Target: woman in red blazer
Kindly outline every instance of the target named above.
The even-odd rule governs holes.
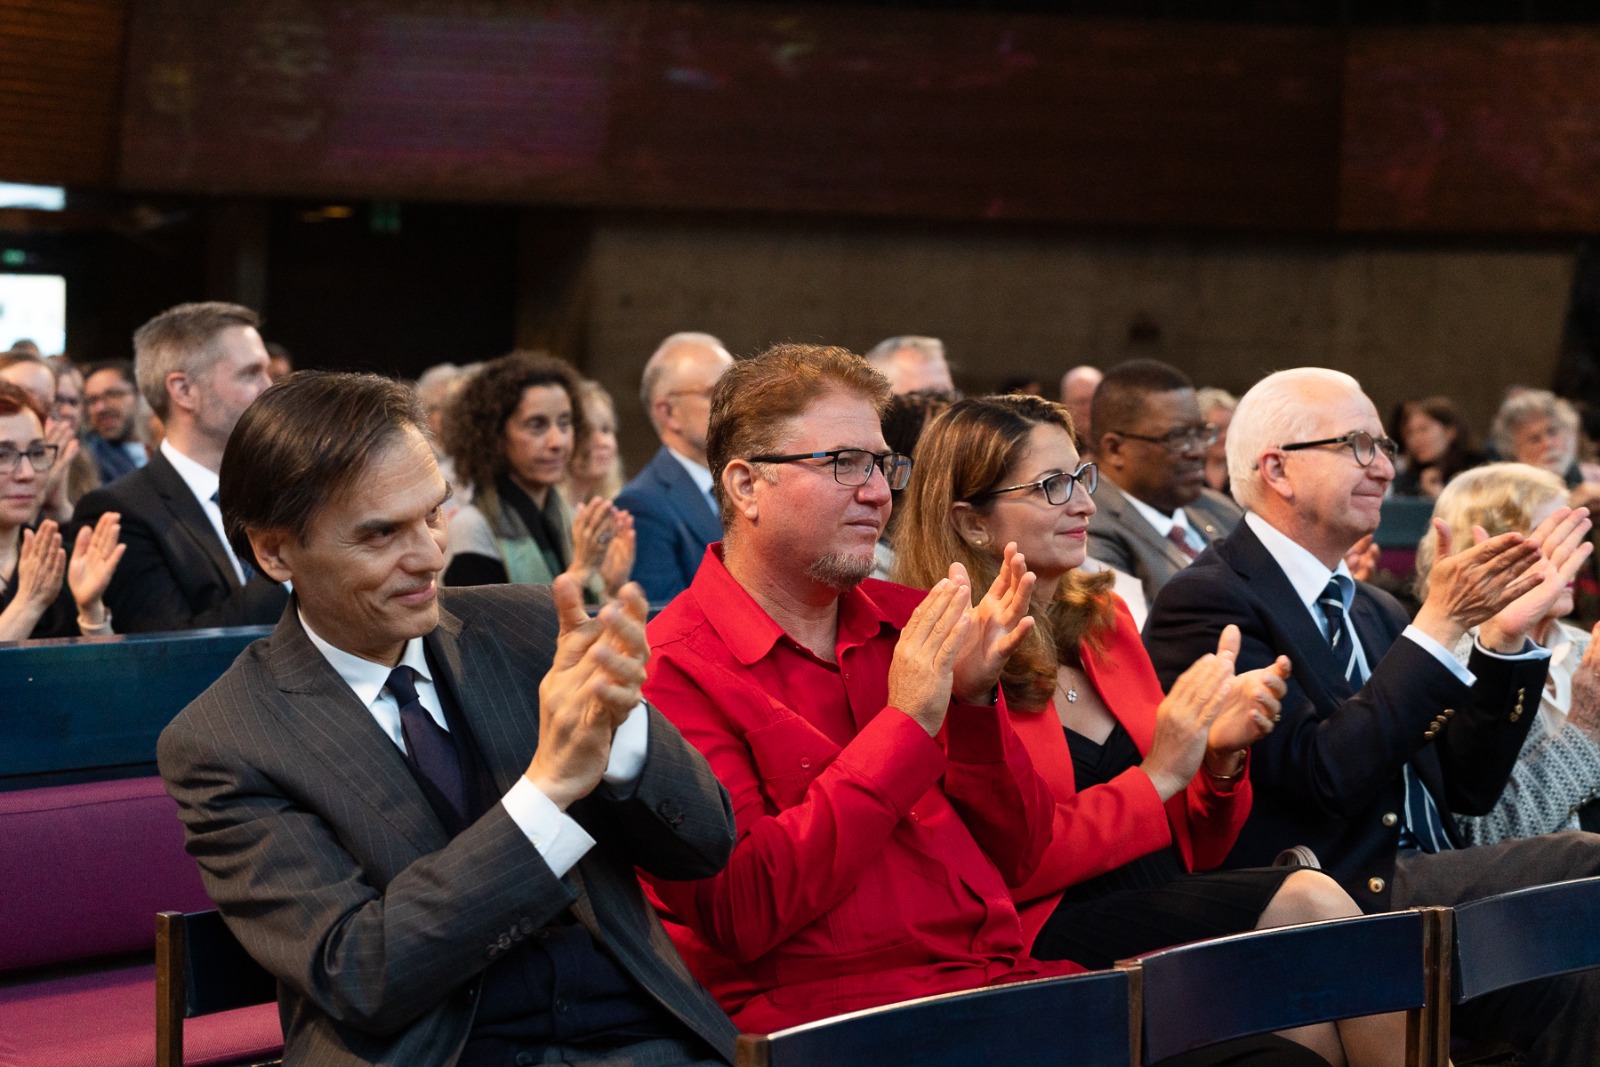
[[[930,588],[956,559],[968,568],[974,588],[984,588],[1003,560],[1020,551],[1035,579],[1032,634],[1007,665],[1001,680],[1013,725],[1056,797],[1054,835],[1042,865],[1015,894],[1036,958],[1066,958],[1092,968],[1177,943],[1275,925],[1360,914],[1356,905],[1333,880],[1313,870],[1282,868],[1218,871],[1249,813],[1248,746],[1272,729],[1289,663],[1235,677],[1236,630],[1163,693],[1126,607],[1110,589],[1111,575],[1085,572],[1088,521],[1098,474],[1092,464],[1080,464],[1069,416],[1062,407],[1033,396],[999,396],[959,402],[928,425],[916,448],[917,473],[905,496],[895,547],[897,580]],[[1335,1064],[1372,1065],[1395,1062],[1404,1045],[1401,1016],[1327,1024],[1291,1034]]]

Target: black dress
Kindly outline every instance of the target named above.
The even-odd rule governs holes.
[[[1069,959],[1091,969],[1109,967],[1117,961],[1181,943],[1250,931],[1293,868],[1263,868],[1187,873],[1176,845],[1170,845],[1067,889],[1034,943],[1032,955],[1046,960]],[[1120,723],[1116,723],[1103,745],[1067,729],[1066,736],[1072,757],[1077,791],[1109,781],[1143,760],[1136,746]]]

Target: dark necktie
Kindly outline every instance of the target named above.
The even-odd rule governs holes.
[[[1405,799],[1403,846],[1414,845],[1426,852],[1439,852],[1453,847],[1444,828],[1438,808],[1427,788],[1408,761],[1403,768]],[[1329,643],[1353,691],[1365,682],[1353,636],[1346,624],[1343,582],[1352,580],[1335,574],[1317,600],[1327,622]]]
[[[433,785],[458,814],[464,817],[466,812],[464,780],[455,748],[448,731],[441,727],[421,703],[413,679],[413,670],[402,664],[391,671],[386,686],[398,704],[408,763]]]
[[[1181,527],[1175,523],[1168,530],[1167,539],[1174,543],[1187,558],[1192,561],[1198,558],[1199,552],[1190,545]]]
[[[249,561],[232,552],[232,546],[224,543],[230,554],[237,560],[243,575],[243,583],[248,583],[257,573]],[[211,502],[220,506],[220,489],[211,494]]]

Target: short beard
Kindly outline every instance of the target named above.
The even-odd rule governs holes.
[[[841,593],[854,588],[870,575],[874,565],[874,558],[870,556],[865,557],[835,553],[823,556],[810,564],[807,569],[808,577]]]

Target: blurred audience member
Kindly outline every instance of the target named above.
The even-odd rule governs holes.
[[[632,515],[638,535],[638,555],[633,574],[652,604],[665,604],[687,588],[701,562],[707,545],[722,538],[722,524],[712,492],[712,475],[706,465],[706,438],[712,388],[734,360],[719,340],[709,334],[685,332],[667,337],[645,364],[639,397],[662,444],[652,459],[622,490],[615,503]]]
[[[1096,390],[1104,376],[1099,368],[1089,365],[1081,365],[1069,369],[1062,377],[1060,383],[1060,402],[1068,411],[1073,421],[1075,438],[1080,452],[1087,459],[1092,458],[1093,448],[1096,439],[1091,422],[1092,412],[1092,403]]]
[[[90,430],[83,438],[83,445],[95,462],[102,483],[108,484],[146,464],[149,454],[141,437],[139,423],[139,393],[132,364],[122,359],[91,365],[84,374],[83,411]]]
[[[37,343],[31,339],[25,338],[19,338],[13,342],[9,351],[38,357],[42,357],[42,352]]]
[[[915,458],[918,441],[927,423],[957,400],[957,394],[949,391],[925,390],[892,395],[882,415],[882,431],[891,451]],[[889,581],[894,565],[893,535],[899,516],[899,509],[905,490],[897,490],[892,493],[893,505],[883,533],[876,546],[874,566],[871,577]]]
[[[83,497],[74,511],[77,525],[90,525],[107,512],[121,513],[127,555],[105,594],[118,632],[166,631],[205,627],[270,624],[280,618],[288,591],[235,556],[224,533],[218,494],[218,472],[225,445],[243,411],[268,386],[266,353],[257,329],[259,320],[254,311],[236,304],[211,302],[176,305],[142,325],[134,335],[136,374],[144,400],[165,425],[166,436],[148,465]],[[121,377],[104,370],[89,377],[89,390],[115,388]],[[105,408],[90,404],[91,416]]]
[[[1217,430],[1203,419],[1193,385],[1181,371],[1157,360],[1139,359],[1112,367],[1096,390],[1091,416],[1098,438],[1096,457],[1103,479],[1089,527],[1089,555],[1139,579],[1151,603],[1167,580],[1232,530],[1243,513],[1232,500],[1205,486],[1206,449],[1217,440]]]
[[[549,584],[561,573],[573,575],[592,600],[614,596],[628,580],[634,557],[634,535],[631,517],[602,498],[591,499],[573,512],[561,490],[575,443],[587,429],[576,372],[566,362],[542,353],[515,352],[488,363],[466,383],[450,405],[444,421],[446,450],[455,458],[457,475],[472,484],[474,500],[449,519],[449,558],[444,576],[445,585],[462,586],[500,583]]]
[[[1437,395],[1409,402],[1399,429],[1404,458],[1392,487],[1394,494],[1437,498],[1442,490],[1457,474],[1482,462],[1482,455],[1472,450],[1469,433],[1453,402],[1448,397]]]
[[[268,369],[268,375],[271,381],[276,382],[295,370],[293,357],[289,350],[282,345],[274,342],[267,342],[264,346],[269,356]]]
[[[565,489],[569,502],[581,505],[594,497],[612,501],[622,489],[624,478],[617,438],[615,407],[610,394],[596,381],[585,379],[580,382],[580,398],[586,424],[586,431],[574,450]]]
[[[1483,844],[1569,829],[1592,829],[1600,823],[1592,801],[1600,792],[1600,642],[1591,643],[1591,633],[1560,621],[1573,610],[1572,593],[1564,590],[1529,631],[1529,638],[1550,652],[1549,666],[1537,716],[1506,786],[1489,814],[1456,819],[1468,843]],[[1469,543],[1477,526],[1493,537],[1506,532],[1530,533],[1567,502],[1567,487],[1553,472],[1519,463],[1499,463],[1467,471],[1449,483],[1436,501],[1434,516],[1447,524],[1458,542]],[[1417,566],[1419,595],[1425,598],[1436,555],[1435,536],[1431,530],[1419,546]],[[1455,656],[1465,664],[1478,630],[1474,628],[1456,644]]]
[[[62,501],[49,516],[67,519],[78,501],[89,492],[101,485],[99,472],[94,460],[80,442],[84,427],[83,395],[84,383],[82,371],[65,356],[54,356],[49,361],[56,375],[56,402],[51,418],[46,422],[47,435],[53,432],[69,433],[76,447],[68,469]]]
[[[1589,506],[1600,502],[1600,465],[1581,461],[1579,454],[1579,416],[1570,403],[1545,390],[1520,389],[1508,395],[1495,417],[1491,433],[1497,457],[1543,468],[1561,476],[1571,492],[1572,506]]]
[[[1205,387],[1197,390],[1196,396],[1202,419],[1217,430],[1217,440],[1207,448],[1205,463],[1205,481],[1208,488],[1225,496],[1230,492],[1225,449],[1227,430],[1238,402],[1236,397],[1225,390],[1215,387]]]
[[[80,529],[69,561],[55,520],[37,521],[48,475],[60,447],[45,440],[45,409],[31,393],[8,381],[0,380],[0,641],[111,634],[112,621],[102,596],[123,554],[117,515],[105,514],[93,528]]]
[[[1043,386],[1038,378],[1030,375],[1015,375],[1002,380],[997,390],[1000,395],[1010,395],[1015,394],[1039,396],[1043,396]]]
[[[442,475],[448,482],[455,483],[454,463],[444,449],[444,414],[451,400],[465,379],[465,369],[449,362],[428,367],[417,379],[415,389],[427,419],[430,443]],[[459,506],[447,508],[447,515],[452,515],[467,498],[466,486],[455,486],[456,494],[452,499]]]
[[[867,360],[890,381],[893,394],[923,391],[955,391],[942,340],[938,338],[903,334],[883,340],[866,353]]]

